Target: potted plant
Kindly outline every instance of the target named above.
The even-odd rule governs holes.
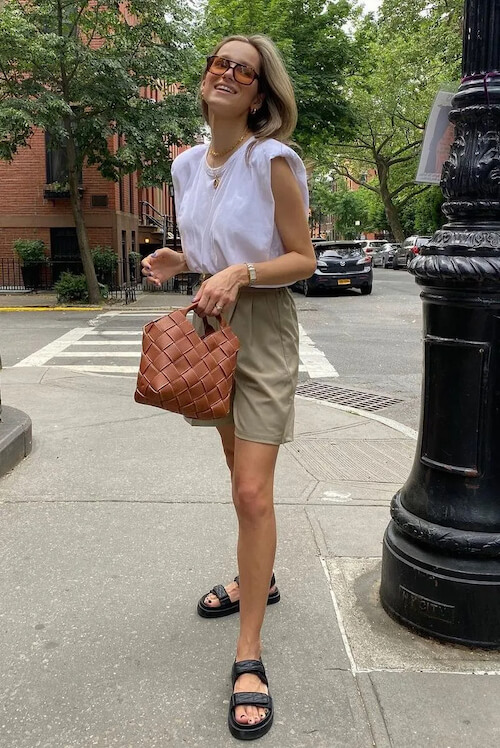
[[[45,185],[44,192],[44,197],[53,199],[58,198],[70,198],[70,190],[68,182],[63,183],[59,182],[54,182]]]
[[[14,251],[22,262],[21,269],[24,285],[26,289],[38,289],[40,285],[41,268],[49,263],[45,251],[46,247],[43,241],[38,239],[17,239],[13,244]]]

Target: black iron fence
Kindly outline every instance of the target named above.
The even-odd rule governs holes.
[[[142,289],[152,291],[191,294],[199,275],[195,273],[186,273],[176,276],[165,283],[161,288],[157,288],[146,282],[141,274],[140,261],[125,261],[117,259],[117,263],[115,267],[105,270],[96,270],[98,280],[102,287],[104,297],[108,295],[114,298],[124,298],[126,302],[135,300],[135,291]],[[14,258],[0,258],[0,291],[34,292],[39,291],[54,291],[54,285],[64,272],[70,272],[77,275],[84,273],[80,259],[72,258],[57,260],[49,260],[48,264],[29,266],[23,266]]]

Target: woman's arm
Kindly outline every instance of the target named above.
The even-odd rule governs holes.
[[[302,196],[296,179],[284,157],[276,157],[271,162],[271,185],[275,203],[275,220],[285,251],[283,255],[268,261],[254,264],[256,272],[256,280],[253,285],[286,285],[310,276],[316,268],[316,259],[312,245]],[[213,313],[215,305],[226,306],[236,300],[240,288],[249,284],[248,271],[245,264],[237,264],[229,267],[213,276],[203,283],[193,300],[198,302],[197,312],[204,316]]]

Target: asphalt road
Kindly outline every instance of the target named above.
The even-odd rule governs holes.
[[[354,290],[311,297],[295,294],[300,324],[314,346],[325,354],[326,358],[338,373],[338,377],[325,376],[321,381],[358,391],[385,395],[402,401],[380,411],[381,415],[394,418],[413,428],[418,428],[422,351],[421,340],[421,302],[415,280],[404,271],[378,269],[374,271],[373,294],[364,297]],[[0,351],[3,367],[12,366],[66,335],[71,336],[75,330],[124,329],[139,331],[146,319],[132,316],[104,317],[95,311],[79,312],[58,312],[0,313]],[[124,359],[128,341],[140,341],[132,336],[120,338],[125,342],[118,345],[99,349],[108,352],[111,360],[100,358],[91,361],[89,344],[78,343],[79,332],[63,357],[49,358],[49,365],[84,365],[88,363],[119,367],[128,364],[131,371],[135,362]],[[79,351],[80,358],[71,358],[70,351]],[[303,367],[301,382],[308,378],[307,370]],[[116,358],[112,357],[112,350],[121,352]],[[89,361],[85,357],[85,350],[89,355]]]
[[[362,296],[354,290],[308,297],[295,293],[300,323],[318,348],[322,350],[339,374],[338,378],[326,380],[337,386],[383,394],[404,401],[383,411],[383,415],[399,420],[414,429],[418,427],[422,365],[422,304],[419,297],[420,289],[407,271],[376,268],[374,273],[373,293],[369,296]]]

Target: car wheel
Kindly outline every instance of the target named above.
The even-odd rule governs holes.
[[[307,279],[303,281],[303,290],[304,296],[311,296],[312,294],[312,290],[311,285],[310,285],[308,280]]]
[[[369,284],[371,285],[360,287],[361,295],[368,295],[372,293],[372,284]]]
[[[393,259],[392,269],[394,270],[398,270],[399,268],[396,258]]]

